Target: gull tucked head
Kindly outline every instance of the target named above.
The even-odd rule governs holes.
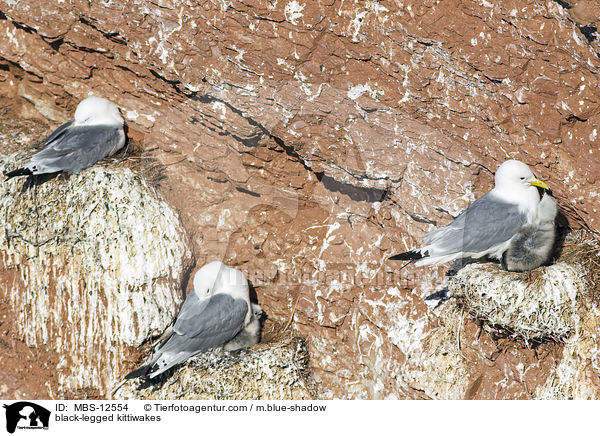
[[[218,261],[214,261],[199,269],[194,276],[193,282],[194,288],[194,292],[200,297],[206,296],[210,295],[211,291],[214,287],[221,270],[224,270],[225,265]]]
[[[247,299],[248,287],[248,282],[243,272],[237,269],[231,268],[220,261],[213,261],[204,266],[197,271],[193,279],[194,291],[199,297],[209,296],[216,292],[226,292],[235,297],[240,296],[244,296],[244,291]]]
[[[515,160],[507,160],[498,169],[495,175],[495,187],[501,190],[512,191],[526,189],[533,187],[539,187],[545,189],[549,189],[545,183],[537,179],[529,167],[522,162]]]
[[[123,125],[124,121],[120,114],[117,106],[108,100],[100,97],[91,96],[80,102],[76,109],[74,116],[75,123],[80,126],[105,125]]]

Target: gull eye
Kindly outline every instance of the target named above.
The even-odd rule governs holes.
[[[520,180],[525,180],[525,177],[521,176],[523,177],[520,177]]]

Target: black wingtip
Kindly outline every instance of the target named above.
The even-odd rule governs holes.
[[[421,259],[424,257],[420,252],[412,250],[406,252],[395,255],[389,258],[391,260],[409,261],[413,261]]]
[[[124,378],[128,380],[131,379],[143,377],[145,378],[147,375],[150,369],[150,365],[144,365],[134,370],[127,374]]]
[[[9,172],[5,172],[4,175],[6,176],[6,180],[7,180],[13,177],[26,175],[29,176],[33,175],[32,171],[30,169],[26,168],[20,168]]]

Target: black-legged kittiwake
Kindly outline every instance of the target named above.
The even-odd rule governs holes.
[[[524,225],[512,239],[508,248],[504,254],[503,261],[505,268],[509,271],[529,271],[548,263],[552,257],[556,236],[555,220],[557,213],[557,206],[552,196],[548,193],[544,193],[538,207],[538,213],[535,223]]]
[[[249,288],[247,279],[242,271],[227,266],[219,261],[214,261],[199,269],[194,276],[193,284],[194,288],[184,301],[171,332],[160,344],[144,365],[128,374],[125,378],[146,377],[155,377],[177,364],[200,352],[223,345],[225,350],[229,351],[251,346],[260,341],[260,320],[262,313],[261,307],[249,301]]]
[[[57,128],[46,140],[43,148],[32,156],[28,162],[21,168],[5,173],[8,178],[25,175],[32,176],[54,173],[62,171],[72,174],[76,174],[100,160],[115,153],[125,144],[124,121],[120,114],[117,106],[105,98],[91,96],[81,101],[77,107],[73,119]]]
[[[549,189],[545,183],[537,179],[527,165],[517,160],[508,160],[499,167],[495,175],[495,187],[489,192],[476,200],[451,223],[428,234],[424,238],[425,246],[393,256],[391,260],[407,260],[414,261],[416,266],[442,263],[465,257],[476,258],[487,256],[500,260],[513,239],[524,225],[535,223],[540,201],[540,191]]]

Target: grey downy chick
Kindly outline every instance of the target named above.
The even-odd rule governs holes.
[[[261,320],[264,313],[261,307],[257,304],[251,302],[252,314],[250,322],[246,325],[244,329],[228,342],[224,344],[223,349],[226,351],[235,351],[244,348],[248,348],[253,346],[260,342],[262,325]]]
[[[524,225],[520,230],[513,238],[509,247],[505,254],[504,259],[505,268],[509,271],[514,271],[519,272],[532,270],[549,262],[552,256],[556,235],[555,224],[555,220],[557,213],[557,207],[556,203],[550,194],[545,192],[538,206],[538,213],[536,221],[531,224]]]

